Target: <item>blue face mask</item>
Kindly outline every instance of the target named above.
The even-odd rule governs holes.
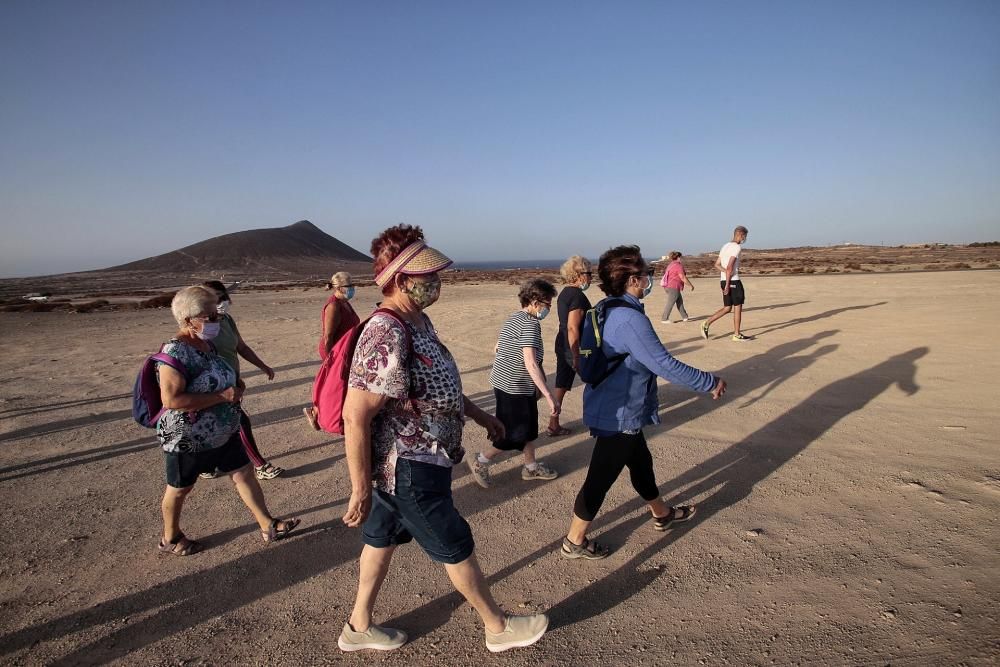
[[[546,318],[550,311],[550,307],[544,307],[537,312],[535,316],[538,320],[542,320]]]
[[[643,290],[643,294],[641,298],[647,297],[651,292],[653,288],[653,280],[652,276],[647,276],[647,284]]]
[[[590,281],[583,283],[578,288],[582,290],[580,291],[587,291],[591,285]]]
[[[346,291],[345,295],[347,300],[350,300],[354,298],[355,294],[355,287],[353,286],[349,286]]]

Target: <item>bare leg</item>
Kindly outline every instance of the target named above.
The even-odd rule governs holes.
[[[526,444],[523,451],[523,455],[524,465],[529,465],[535,463],[535,450],[536,446],[535,441],[531,441]]]
[[[506,626],[506,618],[504,613],[496,603],[491,593],[474,554],[458,564],[446,564],[445,568],[455,588],[460,592],[479,614],[482,619],[487,630],[496,633],[503,632]]]
[[[193,485],[185,488],[178,488],[167,486],[162,500],[161,507],[164,527],[162,543],[167,544],[176,539],[181,532],[180,527],[180,518],[185,498],[193,490]]]
[[[549,418],[548,430],[551,432],[557,432],[561,427],[559,417],[559,415],[554,415]],[[561,405],[564,398],[568,391],[569,390],[556,387],[554,391],[554,396],[557,403]]]
[[[720,309],[707,320],[704,326],[710,326],[714,322],[730,312],[732,310],[732,306],[725,306]]]
[[[357,595],[352,613],[349,619],[350,626],[357,632],[366,632],[371,624],[372,614],[377,597],[385,578],[395,549],[395,545],[383,548],[376,548],[365,544],[359,559],[360,570]]]
[[[261,487],[254,474],[251,463],[229,474],[242,500],[251,511],[261,530],[266,533],[269,528],[273,518],[268,510]]]
[[[734,321],[734,335],[739,335],[741,327],[741,321],[742,305],[737,305],[733,307]]]
[[[587,531],[591,522],[581,519],[574,514],[572,518],[571,525],[567,536],[571,542],[581,546],[586,538]]]

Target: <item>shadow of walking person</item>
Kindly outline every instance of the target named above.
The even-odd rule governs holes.
[[[875,366],[832,383],[818,390],[786,413],[722,452],[687,472],[661,484],[661,489],[682,489],[669,501],[672,505],[714,488],[718,490],[699,505],[699,512],[692,521],[672,531],[663,539],[649,546],[612,573],[571,595],[551,610],[552,628],[565,627],[598,615],[626,601],[650,584],[661,573],[656,568],[641,568],[653,554],[665,548],[722,510],[748,497],[756,485],[763,481],[847,416],[862,409],[891,386],[897,385],[910,396],[920,390],[915,381],[916,361],[928,353],[928,348],[920,347],[892,357]]]

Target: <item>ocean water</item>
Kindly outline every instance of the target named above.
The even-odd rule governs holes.
[[[516,260],[494,261],[481,261],[477,262],[457,261],[453,264],[452,268],[457,269],[489,271],[521,269],[558,269],[566,259],[541,260]]]

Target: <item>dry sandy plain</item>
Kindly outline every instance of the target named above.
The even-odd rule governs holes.
[[[746,344],[728,339],[729,321],[718,322],[709,342],[698,337],[698,323],[660,325],[661,291],[649,298],[649,310],[669,350],[689,364],[718,373],[729,382],[729,394],[719,403],[661,382],[662,425],[647,430],[662,492],[673,501],[697,501],[698,518],[665,534],[654,532],[624,475],[613,489],[595,525],[597,535],[617,551],[600,562],[565,561],[555,553],[588,462],[592,442],[580,427],[580,390],[567,397],[564,421],[576,432],[562,439],[543,439],[539,454],[562,474],[550,483],[522,482],[513,459],[501,464],[493,490],[473,485],[464,467],[455,470],[454,499],[474,528],[478,552],[499,601],[510,611],[549,610],[551,630],[536,646],[493,656],[486,651],[477,618],[450,588],[446,575],[414,545],[399,550],[377,609],[378,619],[407,630],[412,642],[395,654],[340,654],[335,642],[353,600],[360,540],[340,519],[350,489],[341,440],[307,430],[299,410],[310,396],[322,290],[237,293],[233,311],[249,343],[279,372],[273,383],[251,372],[246,402],[264,452],[288,474],[263,484],[272,510],[304,520],[294,538],[266,548],[227,479],[200,482],[185,508],[184,531],[209,545],[203,554],[181,559],[156,552],[163,462],[152,436],[130,420],[130,389],[141,359],[176,329],[168,311],[0,313],[0,486],[4,507],[0,544],[0,660],[8,664],[501,664],[679,664],[986,665],[1000,660],[1000,473],[996,335],[1000,319],[992,300],[1000,290],[1000,271],[747,278]],[[515,304],[511,285],[453,284],[429,313],[459,361],[468,395],[489,408],[488,373],[496,330]],[[718,306],[717,282],[701,278],[687,300],[692,316],[705,316]],[[484,446],[484,433],[472,424],[465,431],[468,451]],[[366,287],[355,301],[360,312],[372,307],[376,294]],[[555,320],[542,323],[547,342],[554,338]]]

